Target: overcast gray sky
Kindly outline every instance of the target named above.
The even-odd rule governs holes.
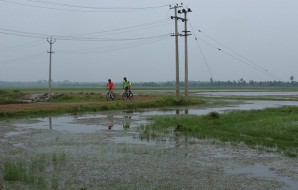
[[[93,0],[0,0],[0,81],[27,81],[48,80],[49,72],[49,44],[46,39],[52,36],[56,41],[53,45],[52,70],[52,81],[59,81],[65,80],[90,82],[105,81],[109,78],[115,81],[121,81],[124,76],[133,82],[156,81],[175,81],[175,41],[171,34],[175,32],[174,21],[169,18],[174,15],[174,10],[168,6],[183,3],[185,8],[191,8],[192,12],[187,14],[189,18],[188,27],[192,35],[188,37],[189,60],[189,80],[200,81],[208,81],[211,77],[215,80],[240,80],[238,79],[261,81],[276,80],[289,81],[291,75],[298,80],[298,21],[298,0],[189,0],[185,1],[161,0],[127,0],[111,1]],[[179,37],[180,73],[180,81],[184,81],[184,37]],[[184,23],[179,21],[179,32],[184,31]]]

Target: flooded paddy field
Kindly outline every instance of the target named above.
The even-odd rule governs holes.
[[[241,189],[298,189],[298,165],[297,158],[286,157],[278,153],[274,149],[269,150],[262,147],[250,148],[243,144],[220,142],[215,139],[199,139],[178,135],[173,132],[159,134],[154,137],[146,138],[141,138],[142,127],[150,122],[149,118],[156,115],[191,114],[199,115],[206,114],[212,111],[223,112],[233,110],[263,109],[269,107],[279,107],[285,105],[291,105],[298,106],[298,102],[292,101],[249,101],[236,105],[224,107],[200,108],[194,107],[157,110],[127,111],[109,111],[78,115],[66,115],[55,117],[49,117],[1,121],[0,140],[0,189],[128,189]]]

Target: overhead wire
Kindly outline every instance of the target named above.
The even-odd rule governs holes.
[[[126,43],[118,45],[106,47],[102,47],[90,48],[82,49],[64,50],[59,50],[59,49],[55,51],[57,54],[86,54],[99,53],[112,51],[121,50],[125,50],[129,48],[133,48],[142,46],[154,43],[159,42],[163,40],[170,39],[170,36],[164,36],[166,37],[156,39],[152,39],[144,41],[139,42],[141,41],[130,43],[131,44]]]
[[[170,34],[164,34],[153,36],[138,37],[130,38],[108,38],[90,37],[81,37],[71,36],[55,35],[41,34],[23,31],[19,31],[15,30],[0,28],[0,34],[3,34],[17,36],[35,38],[40,38],[45,39],[50,36],[58,40],[63,40],[82,41],[125,41],[134,41],[148,39],[157,38],[169,35]]]
[[[269,71],[269,70],[262,67],[253,62],[239,53],[238,53],[234,50],[233,50],[222,43],[216,40],[209,35],[208,35],[204,33],[200,30],[191,25],[191,26],[197,30],[197,32],[204,34],[210,39],[218,44],[219,44],[233,52],[235,55],[224,50],[224,49],[212,44],[208,41],[202,38],[197,38],[203,41],[212,47],[225,54],[233,58],[238,60],[239,62],[247,65],[257,70],[267,76],[275,80],[282,81],[282,79]]]
[[[43,52],[41,52],[34,54],[20,57],[11,59],[1,60],[0,59],[0,64],[8,64],[8,63],[13,61],[14,62],[20,60],[25,61],[23,60],[28,60],[36,58],[42,55],[46,55],[45,54],[44,50]]]
[[[79,9],[72,9],[62,8],[43,6],[39,5],[35,5],[17,2],[9,0],[0,0],[1,1],[7,3],[23,6],[38,8],[54,10],[66,11],[75,12],[95,12],[93,13],[100,12],[129,12],[145,10],[158,8],[167,6],[169,5],[164,5],[153,7],[141,7],[137,8],[129,7],[120,7],[116,8],[102,7],[93,7],[79,6],[67,4],[57,3],[52,2],[52,3],[49,2],[45,4],[59,5],[59,6],[75,8],[81,8]]]
[[[73,7],[77,8],[92,9],[127,9],[140,10],[153,9],[168,6],[168,5],[153,6],[149,7],[114,7],[116,6],[110,7],[103,7],[87,6],[77,5],[61,3],[54,2],[50,1],[42,0],[27,0],[25,1],[33,2],[37,2],[37,3],[53,5],[58,6]]]
[[[193,32],[194,38],[195,36],[196,43],[201,53],[205,64],[207,68],[212,80],[214,79],[213,75],[207,62],[206,58],[200,45],[198,42],[196,34]],[[195,30],[193,28],[192,25],[190,25],[193,31]]]
[[[33,41],[32,41],[25,43],[20,44],[11,46],[8,46],[0,47],[1,52],[5,51],[9,51],[13,49],[14,50],[21,50],[27,48],[33,47],[41,44],[45,42],[41,42],[41,40],[35,40]]]
[[[115,33],[111,33],[117,31],[121,31],[120,33],[123,33],[133,31],[145,29],[153,27],[154,26],[149,27],[148,25],[150,25],[159,24],[157,25],[159,28],[160,24],[163,27],[166,20],[169,20],[169,18],[165,19],[163,19],[155,21],[153,21],[141,24],[130,26],[114,29],[101,31],[89,33],[78,34],[70,35],[68,36],[84,36],[89,35],[87,36],[98,34],[107,33],[111,34],[115,34]],[[147,26],[144,28],[142,28],[141,27],[145,26]],[[136,29],[139,28],[141,28],[141,29]],[[123,32],[123,30],[124,30],[126,31]]]

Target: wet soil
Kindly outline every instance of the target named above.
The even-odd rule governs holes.
[[[297,158],[286,157],[277,152],[259,147],[252,148],[242,144],[223,143],[213,139],[197,139],[181,136],[175,133],[156,134],[154,138],[140,139],[141,130],[137,127],[115,130],[107,128],[89,133],[18,127],[18,122],[30,124],[31,120],[15,121],[1,121],[0,126],[0,189],[87,189],[206,189],[222,189],[237,190],[242,189],[246,190],[257,189],[296,189],[298,182],[298,165]],[[46,166],[35,173],[46,181],[43,185],[30,183],[22,181],[10,181],[4,180],[4,163],[9,162],[25,161],[29,168],[41,158],[45,160]],[[86,120],[79,120],[82,127],[93,121]],[[54,159],[54,155],[63,155],[60,160]]]

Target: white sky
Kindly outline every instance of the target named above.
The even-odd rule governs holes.
[[[176,73],[175,58],[175,39],[169,35],[175,31],[174,21],[169,18],[174,15],[174,10],[167,5],[174,5],[181,2],[170,0],[124,0],[119,1],[85,0],[0,0],[0,81],[26,81],[49,80],[49,44],[46,39],[51,36],[57,40],[53,45],[52,70],[52,81],[62,81],[66,80],[88,82],[105,81],[109,78],[118,83],[125,75],[131,82],[168,81],[174,81]],[[298,0],[189,0],[182,1],[184,6],[193,9],[188,15],[189,20],[188,27],[192,35],[188,37],[189,60],[189,80],[200,81],[208,81],[212,76],[214,80],[239,80],[239,79],[260,81],[277,80],[289,81],[291,75],[297,81],[298,63]],[[179,37],[180,73],[180,81],[184,81],[184,37]],[[184,23],[179,21],[179,32],[184,31]],[[133,8],[147,8],[145,9],[131,9]],[[184,17],[182,13],[178,16]]]

